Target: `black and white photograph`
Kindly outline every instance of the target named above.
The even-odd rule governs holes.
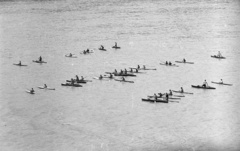
[[[240,151],[240,23],[240,0],[0,0],[0,151]]]

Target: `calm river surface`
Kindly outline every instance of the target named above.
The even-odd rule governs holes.
[[[204,151],[223,150],[236,151],[240,149],[240,109],[240,81],[240,1],[236,0],[101,0],[64,0],[60,1],[40,0],[0,1],[0,124],[0,151],[7,151],[167,151],[178,150],[185,151],[199,150]],[[113,80],[107,81],[100,81],[92,78],[109,71],[118,70],[139,65],[158,69],[148,71],[144,74],[139,74],[135,77],[126,77],[127,81],[133,79],[134,83],[121,83]],[[187,95],[178,102],[160,103],[141,102],[141,98],[161,92],[166,93],[170,89],[179,90],[182,86],[188,93],[193,91],[194,95]],[[79,88],[64,87],[60,84],[76,75],[83,76],[92,81]],[[178,68],[159,65],[160,62],[182,60],[184,57],[195,64],[179,64]],[[216,90],[191,89],[191,85],[201,85],[206,78],[209,85],[216,87]],[[211,83],[211,81],[220,81],[220,79],[227,83],[233,84],[233,86],[224,86]],[[50,87],[57,89],[54,91],[37,89],[45,83]],[[81,51],[88,48],[93,49],[94,53],[87,55],[80,55]],[[219,50],[226,59],[220,60],[212,58]],[[31,61],[37,59],[40,55],[47,64],[38,64]],[[29,66],[24,68],[12,65],[21,61]],[[111,48],[116,41],[122,49],[115,50]],[[68,58],[64,55],[71,52],[79,58]],[[34,88],[36,92],[33,96],[24,90]],[[107,52],[97,50],[100,45],[105,45]]]

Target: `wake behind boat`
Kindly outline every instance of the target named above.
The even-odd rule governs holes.
[[[211,83],[217,84],[224,85],[232,86],[234,84],[230,84],[219,82],[215,82],[211,81]]]

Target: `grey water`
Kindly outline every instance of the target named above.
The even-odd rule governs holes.
[[[236,0],[115,0],[90,1],[84,0],[41,0],[15,0],[11,1],[0,1],[0,130],[0,150],[5,151],[138,151],[180,150],[184,151],[207,150],[227,150],[236,151],[240,149],[240,118],[240,99],[239,95],[240,55],[240,1]],[[123,83],[112,80],[103,81],[92,79],[106,72],[145,65],[149,68],[154,68],[158,70],[148,70],[136,77],[126,77],[135,83]],[[185,91],[195,93],[191,95],[187,95],[178,102],[160,103],[143,102],[141,99],[158,92],[167,93],[170,89],[179,91],[182,86]],[[60,86],[67,80],[75,77],[75,75],[83,76],[87,79],[92,81],[79,88]],[[182,60],[183,58],[195,64],[178,64],[180,67],[169,67],[160,65],[161,62]],[[215,90],[194,89],[190,85],[201,85],[205,79]],[[215,85],[210,81],[220,81],[221,78],[226,83],[234,84],[231,86]],[[221,60],[209,57],[212,55],[216,55],[219,51],[227,58]],[[94,53],[87,55],[81,55],[80,52],[87,48],[93,49]],[[47,64],[38,64],[31,61],[37,60],[40,55]],[[57,90],[41,90],[36,87],[45,85]],[[24,91],[32,87],[35,91],[34,96]],[[69,58],[64,56],[69,53],[74,53],[78,58]],[[107,51],[98,51],[99,45],[104,45]],[[13,66],[20,61],[28,67]],[[116,41],[121,49],[111,49]]]

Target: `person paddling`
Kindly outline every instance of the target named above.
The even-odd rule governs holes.
[[[157,101],[157,97],[158,98],[156,94],[154,92],[154,97],[156,102]]]
[[[136,73],[138,73],[138,69],[136,69]]]
[[[169,96],[167,92],[166,95],[166,100],[168,103]]]
[[[86,53],[89,53],[89,49],[88,50],[87,48]]]
[[[79,78],[77,74],[76,77],[76,81],[79,81]]]
[[[158,93],[160,98],[162,98],[163,94],[162,93]]]
[[[169,60],[169,65],[173,65],[172,64]]]
[[[147,66],[143,65],[143,69],[146,69],[146,67]]]
[[[71,78],[71,85],[74,85],[74,80],[75,79]]]
[[[30,93],[34,93],[35,92],[33,88],[30,90]]]
[[[221,79],[220,83],[223,84],[223,80]]]
[[[181,88],[180,92],[182,92],[183,94],[184,91],[182,87]]]
[[[167,60],[165,64],[168,65],[168,61]]]
[[[186,61],[185,57],[183,60],[184,64]]]
[[[104,48],[104,46],[102,44],[101,47],[102,51]]]
[[[122,77],[122,81],[125,81],[125,79],[126,78]]]
[[[40,55],[39,59],[40,63],[42,61],[42,57]]]
[[[112,72],[111,74],[110,72],[109,78],[113,78]]]
[[[117,74],[117,70],[115,68],[114,73]]]
[[[208,86],[208,82],[207,84],[206,79],[203,83],[204,84],[201,86],[206,87]]]
[[[21,66],[21,61],[19,61],[19,65]]]
[[[44,84],[44,88],[47,88],[47,86],[48,85]]]
[[[172,96],[173,94],[172,95],[172,90],[169,90],[169,95]]]
[[[82,77],[81,75],[81,81],[85,80],[84,79],[83,75]]]
[[[217,56],[218,57],[222,57],[221,53],[220,52],[219,50]]]
[[[139,66],[138,64],[137,69],[140,69],[140,65]]]
[[[103,77],[104,76],[100,75],[99,79],[103,79]]]
[[[117,42],[115,42],[115,47],[117,47]]]

